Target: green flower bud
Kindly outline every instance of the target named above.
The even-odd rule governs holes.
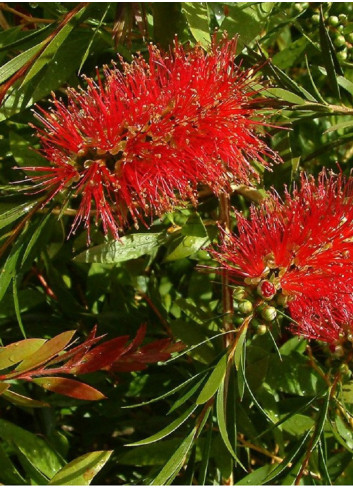
[[[243,324],[245,318],[242,316],[235,316],[233,321],[235,325],[240,326]]]
[[[261,336],[267,333],[268,328],[267,327],[265,324],[261,324],[257,327],[256,332],[259,336]]]
[[[270,322],[274,320],[276,318],[277,314],[277,312],[275,308],[271,306],[265,306],[261,311],[261,315],[263,319]]]
[[[277,304],[283,307],[287,307],[288,303],[289,296],[283,294],[279,294],[277,298]]]
[[[344,46],[346,42],[345,37],[342,35],[338,35],[334,40],[334,45],[339,48],[340,47]]]
[[[244,287],[238,286],[240,287],[235,287],[233,290],[233,298],[236,300],[240,300],[245,298],[246,293]]]
[[[344,61],[346,60],[348,56],[347,49],[344,49],[344,50],[337,52],[337,57],[340,61]]]
[[[346,25],[348,21],[347,15],[342,13],[341,15],[340,13],[338,17],[341,24]]]
[[[243,301],[238,304],[238,310],[241,314],[246,315],[250,314],[253,310],[253,306],[251,302],[247,300]]]
[[[320,16],[319,14],[316,14],[312,15],[311,19],[314,24],[319,24],[320,20]]]
[[[333,26],[337,26],[339,23],[339,18],[336,16],[330,16],[328,20],[329,25]]]
[[[352,43],[353,45],[353,32],[352,32],[348,34],[347,37],[348,42]]]

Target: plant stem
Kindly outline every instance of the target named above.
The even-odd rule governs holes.
[[[223,327],[224,331],[229,331],[233,329],[232,317],[234,309],[233,308],[233,304],[232,287],[230,287],[229,276],[229,272],[226,270],[222,270],[222,294],[223,316]],[[220,224],[223,230],[228,232],[230,224],[230,206],[229,197],[226,193],[221,193],[219,199],[220,207],[219,218]],[[224,336],[224,346],[227,347],[232,343],[233,338],[233,334],[229,334]]]

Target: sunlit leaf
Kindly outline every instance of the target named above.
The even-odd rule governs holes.
[[[37,350],[35,355],[25,358],[21,363],[16,369],[17,372],[23,372],[28,370],[32,370],[36,367],[46,362],[52,358],[64,349],[70,341],[75,333],[74,329],[73,331],[67,331],[60,334],[42,344],[42,346]]]
[[[59,377],[42,377],[38,378],[32,379],[32,381],[43,388],[66,396],[71,397],[78,399],[90,401],[95,401],[100,400],[106,398],[101,392],[94,388],[84,383],[71,379]]]
[[[50,485],[74,485],[81,486],[90,484],[92,480],[103,467],[109,459],[113,452],[111,451],[96,451],[88,453],[77,458],[70,462],[57,472],[53,478],[49,482]]]
[[[117,263],[138,258],[143,255],[152,253],[161,245],[165,242],[166,239],[164,233],[142,233],[124,236],[119,240],[113,241],[90,248],[75,257],[75,261],[89,263]]]
[[[10,344],[5,347],[0,348],[0,370],[13,366],[20,362],[26,358],[31,356],[40,349],[40,347],[47,341],[44,339],[36,338],[32,338]]]

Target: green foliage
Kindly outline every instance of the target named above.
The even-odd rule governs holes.
[[[224,332],[225,312],[222,302],[222,273],[216,273],[207,248],[218,241],[219,204],[217,197],[205,192],[197,209],[187,205],[123,233],[118,241],[104,236],[99,226],[92,231],[90,246],[84,228],[66,239],[79,203],[73,192],[68,200],[58,193],[52,205],[44,205],[46,196],[30,186],[23,167],[49,165],[41,153],[32,124],[37,124],[31,111],[36,103],[47,109],[52,91],[65,102],[65,88],[85,86],[81,72],[97,80],[96,65],[102,77],[102,67],[120,56],[128,61],[138,52],[146,54],[146,40],[167,48],[177,34],[180,43],[201,44],[207,51],[213,35],[239,35],[237,52],[243,67],[256,67],[267,102],[262,111],[269,124],[265,138],[285,162],[266,173],[256,187],[234,186],[231,205],[247,215],[250,203],[259,203],[272,185],[281,194],[284,184],[292,187],[302,169],[316,176],[323,166],[349,174],[353,161],[353,8],[351,3],[214,2],[108,3],[24,3],[0,4],[0,145],[1,149],[0,198],[0,404],[0,483],[12,485],[87,485],[91,483],[107,485],[179,485],[353,484],[353,382],[349,362],[335,357],[325,345],[292,337],[289,318],[279,312],[275,323],[260,323],[237,310],[232,319],[233,330]],[[94,325],[105,338],[101,343],[91,332]],[[74,330],[81,338],[73,343]]]

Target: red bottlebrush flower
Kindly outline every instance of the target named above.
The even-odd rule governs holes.
[[[261,297],[269,299],[276,293],[274,299],[279,304],[288,306],[290,315],[294,321],[292,328],[296,334],[330,343],[336,343],[343,337],[350,337],[353,326],[353,176],[347,180],[341,175],[328,174],[324,171],[320,174],[317,184],[313,177],[302,175],[300,188],[295,188],[291,196],[286,190],[283,201],[273,190],[267,199],[257,207],[251,206],[249,220],[238,213],[238,234],[224,233],[222,242],[218,251],[213,252],[213,256],[228,270],[235,281],[254,288]]]
[[[154,46],[149,46],[149,62],[139,55],[130,64],[122,62],[122,69],[104,67],[104,81],[98,75],[98,82],[86,78],[87,89],[67,89],[67,103],[54,98],[52,108],[48,110],[40,109],[36,116],[43,126],[38,132],[44,154],[52,166],[24,169],[38,172],[32,179],[39,187],[49,191],[47,202],[64,189],[70,189],[82,198],[72,228],[74,232],[82,221],[89,230],[91,211],[95,212],[96,221],[101,220],[105,234],[109,231],[117,238],[119,228],[126,225],[129,214],[135,222],[147,216],[159,215],[186,201],[196,204],[198,184],[207,185],[216,193],[230,191],[230,183],[249,183],[259,175],[252,164],[255,160],[266,168],[281,160],[257,134],[258,128],[267,126],[257,108],[263,101],[252,80],[253,70],[243,70],[235,64],[236,40],[224,40],[218,44],[215,39],[208,54],[199,46],[187,51],[176,42],[170,53],[163,54]]]

